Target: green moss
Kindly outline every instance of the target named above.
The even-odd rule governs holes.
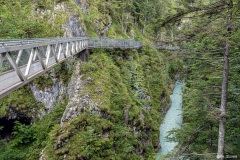
[[[47,73],[43,75],[39,77],[38,77],[32,81],[34,82],[32,83],[36,84],[37,88],[41,90],[44,90],[44,88],[47,88],[53,85],[53,82],[50,76],[50,73]]]
[[[163,117],[162,110],[167,107],[169,100],[169,93],[168,83],[177,71],[181,63],[177,60],[173,60],[168,64],[167,56],[153,48],[146,46],[139,50],[94,50],[89,62],[82,62],[80,71],[83,76],[84,86],[83,91],[77,96],[84,96],[88,94],[93,102],[99,105],[98,112],[93,114],[90,108],[86,109],[78,116],[60,127],[59,122],[66,105],[67,101],[63,104],[57,104],[52,112],[36,122],[36,124],[29,126],[19,125],[26,132],[22,132],[16,135],[16,139],[0,148],[1,153],[0,158],[5,157],[12,159],[38,159],[42,149],[45,148],[46,156],[50,159],[62,159],[66,154],[68,159],[154,159],[157,148],[159,136],[159,125]],[[58,10],[53,11],[53,3],[49,1],[36,1],[40,10],[50,9],[53,13],[42,16],[37,15],[33,18],[27,13],[31,13],[32,8],[23,8],[17,17],[11,16],[3,19],[3,24],[0,30],[0,37],[5,38],[34,37],[54,37],[63,35],[62,26],[66,21],[67,17],[72,16],[80,16],[79,22],[85,29],[89,36],[99,36],[95,31],[102,32],[105,26],[109,24],[111,19],[113,23],[105,36],[117,38],[128,38],[132,36],[129,32],[134,31],[135,39],[143,41],[145,45],[151,42],[144,37],[137,26],[131,22],[132,15],[129,15],[129,23],[124,25],[124,30],[122,30],[121,21],[121,9],[119,3],[105,2],[92,0],[86,1],[80,1],[84,4],[89,3],[88,15],[83,14],[81,8],[72,0],[64,1],[68,7],[66,13]],[[42,105],[35,102],[34,98],[31,93],[29,87],[18,90],[0,102],[0,116],[3,117],[9,113],[9,105],[19,112],[29,116],[35,115]],[[68,69],[67,64],[63,63],[54,69],[55,74],[67,85],[72,74]],[[49,76],[44,76],[34,80],[40,89],[51,86],[53,82]],[[26,136],[26,133],[30,133],[29,143],[12,146],[22,135]],[[2,6],[0,8],[5,12],[19,11],[9,2],[10,8]],[[51,23],[47,21],[52,18],[52,14],[57,15]],[[142,22],[140,28],[144,27]],[[24,20],[20,24],[19,20]],[[146,26],[150,31],[150,26]]]
[[[86,106],[86,109],[78,116],[70,121],[65,123],[62,127],[58,125],[67,101],[63,104],[58,104],[50,114],[46,115],[43,119],[38,121],[31,128],[23,126],[26,130],[33,133],[28,144],[21,144],[23,149],[20,151],[13,146],[9,148],[9,146],[14,140],[9,144],[5,144],[5,149],[0,156],[12,152],[19,152],[19,156],[28,159],[35,159],[46,145],[45,153],[48,159],[62,159],[66,154],[68,159],[143,159],[143,154],[145,159],[153,159],[158,150],[157,146],[159,142],[159,125],[163,117],[162,111],[167,105],[169,101],[169,90],[167,82],[170,80],[169,73],[169,65],[167,59],[161,52],[149,47],[144,47],[140,50],[95,50],[91,56],[89,62],[81,62],[81,71],[84,87],[79,96],[89,95],[91,100],[98,105],[98,112],[93,114],[91,108]],[[69,78],[71,74],[67,76],[66,65],[56,67],[55,73],[63,73]],[[6,112],[6,105],[2,105],[1,114]],[[3,101],[5,104],[10,101],[15,105],[13,96],[9,101]],[[21,104],[20,99],[15,103]],[[27,107],[25,102],[23,106]],[[43,80],[48,82],[48,79]],[[29,105],[34,103],[32,101]],[[26,151],[31,150],[31,152]]]
[[[82,114],[68,122],[62,127],[56,127],[51,133],[51,138],[47,146],[47,157],[51,159],[62,159],[66,153],[68,159],[142,159],[143,152],[146,158],[150,159],[154,157],[157,150],[156,145],[159,139],[159,125],[162,119],[161,109],[166,106],[169,101],[169,91],[167,81],[170,79],[166,70],[168,65],[163,55],[156,50],[145,46],[139,53],[137,50],[118,50],[114,51],[110,50],[108,55],[105,50],[96,50],[91,56],[89,62],[83,62],[81,65],[81,72],[85,86],[79,97],[88,94],[93,102],[99,104],[98,108],[99,112],[92,114],[90,109],[84,110]]]
[[[39,109],[45,107],[41,104],[36,102],[31,90],[29,86],[25,86],[17,90],[0,100],[0,117],[8,117],[10,112],[10,109],[22,116],[31,117],[36,116],[37,112],[38,114]]]
[[[41,120],[36,120],[35,124],[33,125],[27,125],[21,124],[18,122],[15,123],[13,135],[15,138],[11,141],[8,143],[3,140],[1,141],[0,152],[0,159],[5,160],[14,159],[12,160],[25,159],[31,160],[38,159],[39,155],[44,147],[46,146],[49,136],[48,134],[56,124],[59,124],[64,110],[66,105],[67,100],[66,99],[65,103],[60,103],[56,104],[56,105],[50,114],[45,115]]]
[[[54,72],[57,78],[59,79],[67,86],[71,78],[73,71],[75,59],[71,59],[73,60],[71,61],[64,62],[58,65],[54,68]]]
[[[37,1],[29,0],[24,2],[12,1],[7,1],[3,3],[0,7],[2,15],[1,19],[0,34],[0,39],[8,38],[6,39],[13,38],[30,38],[51,37],[62,36],[63,34],[62,26],[66,21],[67,17],[65,12],[57,10],[54,10],[54,3],[49,1]],[[42,11],[46,11],[47,8],[52,12],[46,12],[42,15]],[[52,16],[53,14],[57,15],[53,18]],[[50,22],[49,19],[53,19]],[[57,3],[61,3],[60,1]]]

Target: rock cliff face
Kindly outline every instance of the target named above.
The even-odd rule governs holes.
[[[63,28],[65,29],[65,31],[64,36],[67,37],[75,37],[86,36],[86,32],[85,34],[84,29],[78,22],[80,18],[81,17],[78,16],[74,17],[70,17],[68,18],[68,22],[65,24]]]
[[[83,13],[87,15],[88,13],[87,9],[89,6],[88,2],[87,4],[86,1],[80,0],[75,0],[76,3],[79,7],[80,5],[80,7],[83,12]],[[85,3],[84,4],[84,2],[85,2]]]
[[[80,87],[78,86],[73,86],[75,82],[73,82],[69,84],[70,88],[67,87],[61,80],[62,79],[57,78],[53,71],[51,71],[50,76],[51,80],[52,79],[53,83],[52,85],[43,89],[39,89],[36,84],[34,84],[30,85],[33,94],[37,102],[42,102],[45,107],[44,109],[40,109],[38,116],[41,117],[52,110],[54,106],[57,102],[61,102],[65,99],[64,98],[68,96],[68,94],[73,92],[73,89],[77,89],[73,87]],[[67,37],[73,37],[86,36],[86,34],[84,30],[84,26],[83,25],[79,23],[81,18],[79,14],[73,13],[67,9],[66,4],[62,3],[64,4],[58,4],[57,3],[53,10],[57,10],[63,12],[68,12],[66,13],[68,17],[66,22],[65,23],[62,27],[64,31],[64,36]],[[85,2],[85,4],[80,2],[80,0],[76,0],[76,5],[77,3],[86,15],[87,13],[87,6]],[[70,116],[68,113],[66,118]],[[79,79],[79,76],[75,78]]]
[[[61,80],[56,78],[53,72],[51,72],[51,78],[53,82],[53,85],[43,89],[45,90],[38,89],[36,84],[31,85],[31,89],[36,100],[36,101],[40,102],[44,104],[45,108],[40,110],[39,115],[41,117],[52,110],[55,104],[60,101],[61,103],[63,97],[69,96],[69,102],[67,106],[61,121],[61,125],[62,124],[70,119],[77,116],[80,112],[85,110],[87,106],[93,111],[91,112],[97,111],[98,104],[91,101],[90,95],[86,94],[85,96],[79,97],[78,96],[84,86],[84,82],[83,82],[80,74],[80,62],[76,62],[77,64],[75,70],[74,68],[74,73],[68,86],[69,87],[65,87]],[[79,13],[75,13],[68,10],[64,4],[58,4],[53,8],[63,12],[67,12],[68,17],[66,23],[62,26],[64,31],[64,37],[72,37],[85,36],[87,35],[84,29],[83,23],[79,23],[82,21],[83,17],[81,17]],[[79,0],[75,0],[75,2],[81,9],[85,15],[89,14],[87,10],[89,6],[88,3]],[[100,27],[102,28],[95,31],[100,35],[106,33],[109,29],[112,24],[112,20],[109,16],[109,22],[106,26]],[[97,21],[94,23],[97,29],[100,22]]]
[[[86,82],[82,80],[82,75],[80,74],[80,70],[81,62],[77,60],[73,75],[70,82],[68,86],[68,90],[69,100],[65,110],[63,116],[61,120],[61,126],[66,122],[76,117],[83,112],[89,111],[91,112],[89,114],[93,113],[98,112],[98,110],[99,104],[93,102],[90,96],[87,92],[86,95],[80,96],[83,91]]]
[[[41,118],[43,116],[47,113],[51,112],[51,111],[56,103],[59,102],[63,102],[64,99],[67,95],[67,88],[60,79],[56,77],[55,73],[52,71],[51,70],[50,77],[53,82],[51,86],[47,87],[46,86],[43,90],[38,88],[36,83],[30,84],[30,86],[31,90],[37,102],[41,102],[45,107],[44,109],[40,109],[38,116],[39,117]]]

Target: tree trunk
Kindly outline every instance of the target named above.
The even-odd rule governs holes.
[[[232,25],[232,15],[233,1],[231,0],[230,1],[228,5],[229,11],[227,18],[227,32],[228,32],[226,40],[224,59],[224,63],[222,87],[221,103],[220,112],[221,110],[219,125],[219,131],[218,144],[218,148],[217,159],[223,160],[224,158],[224,140],[225,134],[226,116],[227,97],[228,89],[228,85],[229,67],[229,63],[230,45],[230,41],[229,39],[231,35]]]
[[[121,21],[122,26],[122,30],[124,33],[124,0],[122,0],[122,23]]]

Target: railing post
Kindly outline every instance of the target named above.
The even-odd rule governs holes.
[[[51,45],[48,45],[46,51],[46,61],[45,64],[47,68],[48,64],[51,52]]]
[[[80,52],[82,48],[80,39],[79,41],[78,44],[79,42],[79,46],[78,49],[79,47],[79,52]]]
[[[59,61],[61,57],[62,49],[63,44],[61,42],[59,45],[59,50],[57,56],[57,60]]]
[[[4,59],[5,59],[5,55],[1,54],[0,55],[0,67],[2,67]]]
[[[37,55],[41,64],[42,67],[45,71],[47,69],[46,65],[45,65],[41,55],[40,54],[38,50],[38,48],[36,48],[35,55]]]
[[[24,76],[27,78],[29,74],[30,68],[31,65],[35,54],[35,50],[37,49],[33,48],[32,48],[30,56],[28,62],[25,72]]]
[[[56,47],[54,50],[53,46],[55,45],[50,45],[51,50],[54,56],[56,62],[58,63],[59,62],[57,56],[56,51]],[[57,48],[57,45],[56,46]]]
[[[67,58],[68,54],[69,42],[66,42],[66,46],[64,54],[64,57]]]
[[[75,55],[78,51],[78,45],[77,41],[73,42],[75,43]]]
[[[17,66],[18,65],[21,57],[22,55],[23,50],[19,50],[19,51],[16,61]],[[1,66],[1,65],[0,64],[0,66]]]
[[[76,51],[78,54],[79,50],[79,43],[76,39]]]
[[[71,50],[71,55],[74,55],[74,41],[72,41]]]

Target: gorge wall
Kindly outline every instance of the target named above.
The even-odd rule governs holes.
[[[48,73],[29,84],[11,94],[0,101],[0,121],[4,121],[6,125],[1,123],[0,130],[5,133],[1,138],[0,159],[102,159],[121,159],[154,158],[160,147],[159,136],[159,125],[163,117],[164,112],[168,109],[170,101],[169,97],[174,81],[174,77],[182,68],[181,61],[178,60],[168,52],[161,52],[145,44],[145,46],[139,50],[132,49],[126,50],[114,49],[97,49],[92,51],[89,61],[85,62],[75,58],[58,66]],[[108,36],[121,35],[132,35],[134,27],[129,29],[129,33],[118,33],[121,25],[115,21],[111,14],[102,13],[98,5],[90,1],[89,2],[76,0],[77,1],[61,1],[46,9],[41,8],[35,12],[41,13],[41,20],[44,16],[51,17],[53,26],[61,26],[58,35],[70,37],[75,36],[94,35],[100,36],[104,35]],[[140,32],[136,29],[134,33],[139,36]],[[10,123],[13,128],[6,128]],[[55,15],[61,15],[61,19]]]

